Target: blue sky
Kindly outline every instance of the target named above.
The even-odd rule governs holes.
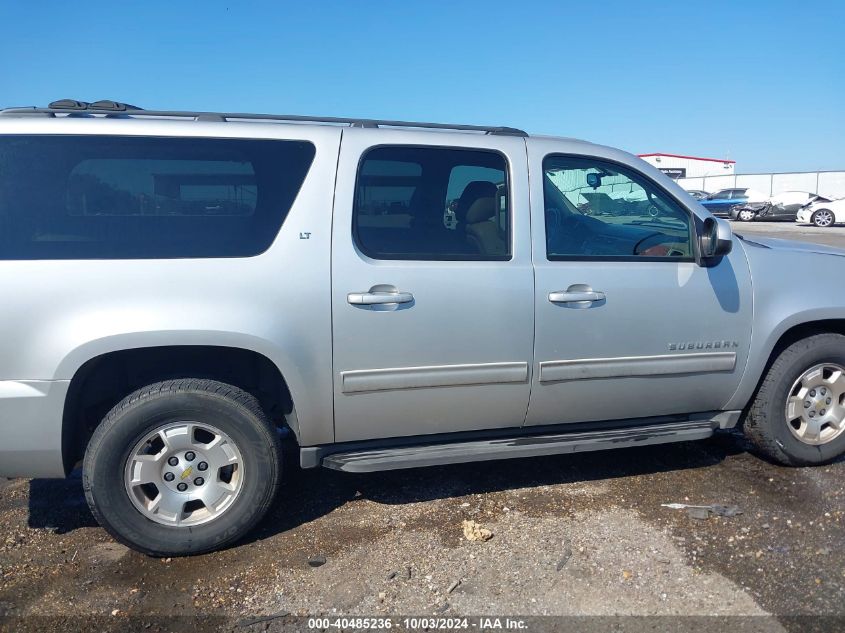
[[[468,1],[322,2],[175,0],[137,3],[0,0],[0,106],[41,105],[58,98],[123,100],[146,108],[298,113],[513,125],[531,132],[579,137],[640,153],[657,151],[736,159],[739,172],[845,169],[845,2],[676,0],[671,2],[605,0],[601,2]]]

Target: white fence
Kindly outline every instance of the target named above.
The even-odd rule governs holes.
[[[678,178],[677,183],[686,190],[701,190],[712,192],[728,188],[750,188],[770,196],[786,191],[805,191],[836,199],[845,197],[845,171],[820,171],[816,172],[804,172],[761,174],[746,174],[711,176],[695,178]]]

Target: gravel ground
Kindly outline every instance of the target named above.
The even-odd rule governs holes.
[[[246,542],[223,552],[183,559],[149,559],[113,542],[96,524],[85,504],[78,472],[67,480],[0,480],[0,616],[61,616],[72,620],[39,620],[38,629],[71,630],[74,615],[108,618],[216,614],[238,619],[276,613],[313,614],[682,615],[777,615],[824,615],[845,616],[845,461],[814,469],[777,467],[753,456],[739,433],[724,432],[703,442],[585,454],[360,475],[286,467],[286,484],[272,512]],[[796,229],[792,226],[752,224],[741,229],[796,239],[816,239],[817,229]],[[667,503],[736,506],[740,514],[695,518],[686,510],[663,507]],[[489,540],[475,543],[465,538],[461,522],[470,519],[493,533]],[[844,229],[823,232],[845,245]]]
[[[145,557],[114,543],[94,522],[84,503],[79,476],[64,481],[16,480],[4,484],[0,501],[0,611],[8,615],[189,615],[215,613],[241,617],[285,611],[297,614],[612,614],[845,615],[845,461],[811,470],[776,467],[750,454],[741,435],[725,432],[710,440],[671,446],[363,475],[287,469],[288,482],[271,514],[247,542],[223,552],[191,558],[162,560]],[[737,506],[742,514],[698,519],[661,503]],[[488,542],[470,542],[463,535],[462,520],[473,520],[494,533]],[[326,564],[313,568],[308,561],[324,556]]]

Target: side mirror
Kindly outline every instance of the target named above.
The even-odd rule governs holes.
[[[729,223],[725,220],[709,217],[704,220],[702,232],[699,238],[700,253],[703,260],[709,260],[722,257],[730,253],[732,249],[733,241],[732,229]]]

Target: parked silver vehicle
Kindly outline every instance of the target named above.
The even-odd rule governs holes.
[[[224,547],[240,538],[264,516],[280,483],[282,439],[296,443],[301,466],[360,472],[693,440],[740,423],[763,455],[782,464],[824,464],[845,452],[845,250],[736,235],[660,171],[626,152],[571,139],[529,136],[516,129],[347,119],[146,111],[112,102],[62,102],[43,108],[7,109],[0,122],[0,476],[62,477],[81,461],[84,490],[95,517],[118,540],[151,555],[182,555]],[[805,292],[808,277],[826,292]]]

